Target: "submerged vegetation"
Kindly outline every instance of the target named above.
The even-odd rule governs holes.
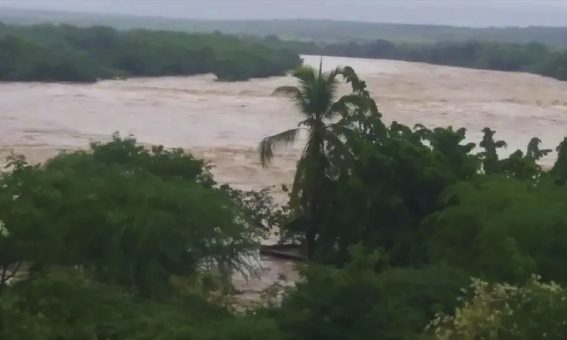
[[[464,128],[386,125],[364,82],[350,66],[327,72],[303,66],[293,73],[298,85],[275,89],[276,93],[290,97],[304,117],[298,128],[265,138],[259,145],[260,158],[265,165],[304,128],[308,136],[286,207],[277,207],[266,191],[245,193],[215,182],[207,164],[180,150],[168,150],[158,146],[149,149],[138,145],[135,139],[116,136],[108,143],[94,143],[88,151],[63,153],[41,165],[30,165],[21,156],[11,156],[8,170],[0,175],[0,339],[267,339],[271,340],[332,339],[563,339],[567,322],[567,268],[567,139],[558,146],[556,164],[547,172],[536,162],[552,150],[535,136],[525,148],[502,158],[498,150],[505,145],[489,127],[478,146],[467,141]],[[263,235],[277,231],[284,241],[303,245],[310,260],[300,267],[302,279],[293,287],[272,292],[277,298],[244,312],[234,303],[235,291],[230,276],[235,272],[249,273]],[[349,85],[351,92],[338,98],[336,88],[341,81]]]
[[[127,31],[118,31],[108,27],[81,28],[65,25],[45,25],[32,26],[16,26],[0,25],[0,81],[52,81],[93,82],[99,79],[111,79],[138,76],[190,75],[212,73],[222,80],[235,81],[258,77],[281,75],[300,64],[299,55],[283,48],[270,48],[258,43],[246,42],[235,37],[219,33],[203,34],[191,34],[176,32],[139,30]]]

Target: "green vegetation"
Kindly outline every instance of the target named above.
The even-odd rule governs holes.
[[[0,339],[171,339],[176,338],[209,339],[272,339],[270,329],[275,328],[275,322],[232,315],[224,306],[231,288],[230,275],[235,271],[248,273],[258,248],[257,242],[265,231],[248,201],[249,194],[226,187],[217,188],[205,164],[180,150],[165,151],[161,146],[146,150],[130,138],[122,139],[116,135],[111,143],[93,144],[88,152],[63,153],[40,166],[28,165],[22,157],[10,157],[11,172],[3,174],[0,180],[0,213],[2,220],[0,239]],[[263,202],[264,196],[256,194],[256,202]]]
[[[258,77],[265,77],[285,74],[287,70],[297,67],[301,62],[298,55],[285,49],[269,48],[258,43],[245,42],[235,37],[218,33],[208,34],[191,34],[162,31],[151,31],[139,30],[122,32],[106,27],[79,28],[65,25],[14,26],[0,25],[0,80],[9,81],[56,81],[93,82],[99,79],[110,79],[140,76],[188,75],[213,73],[221,80],[235,81]]]
[[[538,277],[533,277],[520,287],[507,284],[491,284],[476,279],[471,286],[470,296],[466,296],[466,303],[453,315],[438,315],[430,325],[438,339],[517,339],[521,340],[538,339],[561,339],[567,331],[567,323],[565,319],[567,312],[567,290],[554,283],[542,283]]]
[[[479,145],[466,142],[466,130],[452,127],[429,129],[419,124],[412,128],[396,123],[386,126],[364,83],[349,66],[326,73],[303,66],[294,73],[298,85],[276,89],[276,93],[288,95],[306,119],[300,125],[308,137],[287,206],[278,208],[266,192],[243,192],[215,183],[207,164],[182,151],[140,147],[134,139],[115,136],[110,143],[94,143],[88,151],[63,153],[41,165],[29,165],[21,156],[10,156],[9,169],[0,176],[0,339],[196,339],[201,340],[404,339],[563,339],[567,322],[567,272],[564,264],[567,257],[567,139],[558,146],[556,164],[546,172],[536,162],[549,152],[535,136],[526,147],[502,159],[497,151],[506,144],[488,127]],[[249,274],[262,237],[273,231],[280,232],[283,241],[294,241],[304,248],[310,260],[300,266],[302,278],[294,287],[279,290],[277,284],[267,292],[272,299],[245,312],[237,308],[231,277],[236,271]],[[275,156],[274,148],[292,142],[296,129],[263,139],[258,150],[265,164]],[[352,88],[349,94],[337,98],[335,89],[342,80]]]
[[[456,270],[442,266],[431,266],[420,268],[387,268],[383,262],[379,252],[367,253],[360,247],[351,247],[352,261],[340,269],[330,266],[312,265],[302,273],[306,281],[298,283],[297,288],[289,293],[275,313],[275,318],[289,339],[305,340],[314,339],[328,339],[332,340],[351,339],[361,340],[368,339],[416,339],[423,333],[424,326],[438,313],[448,313],[454,309],[457,303],[456,297],[468,280],[464,274]]]
[[[304,54],[401,60],[472,68],[533,73],[567,81],[567,28],[539,27],[517,28],[467,28],[442,26],[362,23],[333,21],[284,20],[266,21],[218,21],[123,17],[42,12],[35,15],[26,15],[26,11],[7,12],[0,19],[13,24],[36,24],[37,26],[12,26],[0,24],[0,80],[67,81],[92,82],[98,79],[110,79],[134,76],[188,75],[213,73],[221,80],[235,81],[258,77],[281,75],[301,64],[298,54]],[[54,26],[44,22],[58,22],[64,25]],[[225,34],[237,34],[239,38]]]
[[[534,42],[527,44],[519,44],[501,43],[472,40],[457,42],[415,43],[404,43],[381,40],[358,42],[321,43],[279,40],[276,36],[265,37],[263,42],[271,46],[292,49],[302,54],[310,54],[332,56],[387,59],[429,63],[434,64],[483,69],[534,73],[562,80],[567,80],[567,50],[551,48],[539,42]]]
[[[330,42],[346,42],[351,41],[368,42],[380,39],[409,43],[433,43],[445,41],[458,42],[473,40],[492,42],[526,44],[537,42],[550,46],[567,47],[567,27],[497,27],[477,28],[440,25],[420,25],[385,23],[357,22],[334,20],[196,20],[190,19],[117,15],[30,10],[2,8],[0,20],[7,23],[32,25],[53,22],[75,25],[84,27],[89,26],[102,25],[124,30],[129,29],[171,30],[198,33],[208,33],[219,31],[229,34],[256,36],[276,35],[286,39],[307,41]]]
[[[296,70],[292,75],[299,81],[299,87],[289,86],[283,86],[276,89],[273,94],[281,94],[289,97],[295,103],[305,119],[299,123],[299,127],[268,137],[261,141],[259,148],[262,166],[267,166],[273,156],[273,149],[293,142],[304,127],[308,132],[307,143],[298,163],[292,190],[290,203],[301,216],[294,224],[303,224],[302,228],[306,229],[306,249],[310,258],[313,254],[316,236],[322,223],[322,218],[327,214],[324,202],[325,197],[329,197],[330,179],[339,175],[342,170],[338,163],[352,157],[338,134],[341,125],[331,123],[339,114],[347,112],[350,106],[361,108],[372,101],[358,93],[343,97],[339,100],[335,101],[338,82],[337,77],[342,74],[345,78],[354,75],[353,70],[348,68],[342,69],[338,68],[328,73],[322,73],[321,68],[317,71],[310,67],[305,66]],[[372,105],[372,114],[378,114],[377,106]]]

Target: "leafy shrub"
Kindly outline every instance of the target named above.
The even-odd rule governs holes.
[[[564,210],[567,205],[567,194],[565,187],[556,185],[551,181],[543,180],[537,185],[520,180],[496,176],[488,177],[471,182],[462,182],[449,189],[443,197],[448,207],[433,215],[424,223],[429,226],[429,251],[434,261],[443,261],[460,268],[475,276],[491,280],[516,282],[526,280],[533,273],[541,274],[546,280],[567,281],[567,269],[564,265],[564,260],[567,256],[567,215]]]
[[[21,159],[14,160],[14,171],[2,176],[3,189],[0,194],[0,216],[12,240],[17,241],[14,251],[19,253],[4,257],[8,261],[17,259],[30,263],[32,271],[56,265],[77,266],[100,281],[134,287],[140,292],[151,296],[166,294],[171,276],[190,276],[201,270],[215,270],[228,277],[232,270],[247,270],[247,263],[257,247],[257,240],[260,230],[252,224],[240,206],[223,190],[212,187],[213,181],[203,162],[179,150],[168,151],[159,146],[148,150],[136,144],[136,139],[115,137],[111,143],[93,145],[89,152],[64,153],[39,166],[29,166]]]
[[[375,272],[380,257],[377,253],[367,254],[359,248],[354,248],[354,259],[342,269],[318,265],[311,265],[303,272],[304,278],[284,299],[280,310],[275,311],[276,319],[287,338],[297,340],[306,339],[407,339],[418,338],[429,321],[437,312],[450,310],[454,307],[460,288],[467,284],[467,280],[462,273],[445,267],[403,268],[388,269],[382,272]]]
[[[273,340],[279,339],[275,322],[262,318],[253,318],[243,315],[233,315],[224,309],[209,303],[199,296],[187,296],[173,300],[155,301],[138,298],[118,287],[101,284],[75,276],[60,276],[56,278],[42,278],[25,281],[7,289],[0,300],[0,335],[1,339],[60,340],[89,339],[127,340],[166,339],[185,339],[208,340],[240,339]]]
[[[480,280],[474,280],[469,293],[463,299],[462,305],[451,314],[439,314],[428,327],[438,340],[460,339],[464,340],[481,339],[492,339],[496,340],[507,339],[529,340],[534,339],[564,339],[567,332],[567,290],[554,283],[544,283],[537,277],[533,277],[520,287],[501,283],[490,284]]]
[[[350,245],[360,243],[372,249],[378,248],[383,249],[393,265],[417,265],[425,263],[427,259],[423,246],[423,239],[420,229],[421,220],[441,208],[437,199],[447,187],[457,181],[473,177],[477,172],[480,165],[477,158],[470,153],[474,146],[465,142],[465,129],[439,128],[430,131],[422,127],[414,131],[400,124],[395,123],[386,130],[386,135],[373,140],[364,135],[359,142],[352,138],[349,142],[357,157],[350,166],[349,174],[341,176],[336,185],[336,191],[327,223],[320,235],[319,258],[326,261],[340,263],[347,257],[347,250]]]

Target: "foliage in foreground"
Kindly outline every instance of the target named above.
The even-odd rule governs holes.
[[[115,136],[112,142],[105,144],[93,144],[90,151],[62,154],[39,166],[32,166],[17,158],[12,161],[13,171],[2,176],[2,190],[0,194],[0,214],[6,233],[2,242],[11,245],[1,259],[4,270],[25,262],[31,273],[44,272],[53,266],[73,266],[102,282],[131,287],[137,292],[150,296],[168,295],[172,276],[191,277],[203,270],[214,270],[227,277],[234,270],[247,270],[247,257],[252,257],[260,232],[253,223],[249,223],[245,210],[223,190],[213,187],[214,182],[204,163],[179,150],[168,151],[159,146],[148,150],[129,138],[125,139]]]
[[[469,294],[462,298],[462,305],[450,314],[440,314],[430,323],[429,328],[439,340],[462,340],[485,339],[516,339],[520,340],[543,339],[564,339],[567,332],[567,290],[554,283],[544,283],[537,277],[533,277],[524,284],[517,286],[501,283],[491,284],[477,279],[473,281]]]
[[[567,197],[566,188],[546,180],[536,184],[511,178],[488,177],[472,182],[462,182],[448,189],[442,197],[449,206],[428,218],[427,224],[431,227],[428,245],[429,251],[434,261],[443,261],[462,268],[474,276],[496,281],[521,282],[529,278],[531,274],[538,273],[546,280],[567,282],[567,269],[563,264],[567,256]]]
[[[279,310],[275,311],[276,319],[287,338],[296,340],[323,339],[335,340],[348,339],[354,340],[375,339],[418,339],[426,326],[436,313],[447,312],[453,309],[461,287],[467,285],[468,278],[463,273],[444,266],[435,266],[420,268],[385,268],[381,262],[379,253],[366,253],[362,247],[352,247],[351,251],[353,258],[345,267],[340,269],[330,266],[312,265],[304,269],[304,281],[297,284],[297,289],[290,291]]]
[[[119,287],[106,285],[79,277],[37,278],[19,283],[4,292],[0,304],[0,339],[27,339],[31,340],[58,339],[72,340],[79,339],[138,340],[161,339],[165,340],[180,339],[213,340],[239,339],[272,340],[279,339],[277,328],[274,321],[258,317],[238,316],[208,302],[201,296],[187,295],[170,300],[160,301],[141,299]]]
[[[328,134],[333,133],[338,142],[318,141],[311,126],[306,151],[316,145],[319,170],[310,172],[325,184],[325,193],[309,203],[319,207],[316,235],[309,235],[313,216],[300,205],[291,204],[293,220],[283,227],[286,234],[296,234],[314,249],[310,257],[313,261],[328,263],[330,268],[311,264],[304,274],[304,280],[284,299],[279,316],[280,325],[292,339],[332,338],[343,339],[387,338],[400,339],[430,336],[421,332],[433,315],[422,308],[436,303],[427,300],[429,290],[423,286],[412,289],[420,292],[405,301],[404,297],[412,288],[387,295],[380,293],[388,281],[382,268],[369,265],[363,275],[351,269],[361,261],[350,262],[348,250],[355,244],[380,252],[382,263],[410,271],[449,265],[453,270],[488,279],[522,283],[533,273],[539,273],[547,280],[556,280],[562,284],[567,282],[564,267],[567,229],[565,167],[567,143],[563,142],[557,148],[557,159],[551,171],[545,172],[536,162],[552,151],[542,147],[538,137],[531,138],[525,150],[517,150],[502,159],[500,151],[507,143],[496,139],[496,132],[486,127],[477,152],[475,143],[466,143],[466,129],[441,128],[429,129],[420,125],[411,128],[395,122],[388,126],[383,124],[363,84],[353,73],[344,79],[352,85],[353,92],[335,101],[347,103],[346,110],[336,112],[338,117],[332,125],[322,121],[331,113],[307,107],[304,103],[327,103],[320,106],[332,111],[334,105],[323,86],[316,86],[327,74],[311,72],[309,77],[298,77],[299,87],[286,89],[301,112],[320,120],[318,127]],[[451,277],[446,271],[431,276],[431,284],[441,284]],[[456,302],[455,290],[445,288],[448,301]],[[401,299],[406,309],[397,310],[396,299]],[[305,163],[299,160],[298,175],[305,171]],[[310,188],[296,178],[294,186]],[[414,284],[421,280],[408,274]]]

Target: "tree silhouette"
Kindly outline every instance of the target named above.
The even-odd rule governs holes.
[[[479,145],[480,145],[485,151],[480,154],[483,160],[483,169],[486,174],[493,174],[499,172],[499,158],[497,153],[497,149],[501,148],[505,148],[507,145],[505,141],[495,141],[494,138],[495,131],[487,127],[482,130],[484,134],[483,138]]]

